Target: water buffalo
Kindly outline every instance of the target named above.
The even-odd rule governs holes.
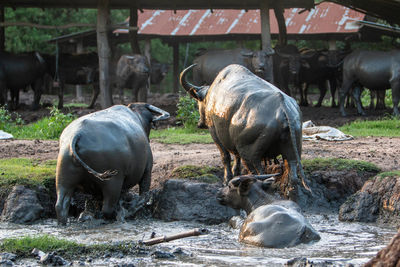
[[[0,52],[0,105],[6,104],[7,100],[7,90],[11,90],[11,103],[13,109],[17,109],[19,102],[19,90],[24,89],[28,86],[31,86],[34,91],[34,99],[32,105],[32,109],[38,109],[41,95],[41,89],[43,84],[43,80],[46,70],[46,64],[42,56],[36,52],[20,54],[14,54],[6,52]]]
[[[165,63],[158,62],[157,60],[153,59],[151,59],[151,65],[150,80],[151,84],[157,85],[161,83],[161,82],[164,78],[168,72],[169,68],[169,65]]]
[[[347,115],[344,109],[344,101],[347,94],[353,87],[357,87],[353,94],[355,99],[358,114],[365,115],[361,104],[360,95],[361,94],[360,85],[372,90],[384,90],[392,88],[393,112],[396,116],[400,115],[398,108],[398,105],[400,97],[400,50],[395,50],[387,52],[379,51],[374,51],[356,50],[344,58],[343,69],[343,83],[340,92],[340,111],[343,117]]]
[[[277,87],[284,91],[287,95],[291,96],[292,94],[295,95],[295,91],[300,88],[300,81],[299,77],[301,68],[309,68],[308,63],[299,52],[296,46],[292,45],[288,45],[281,47],[279,46],[275,47],[275,54],[273,58],[273,63],[274,83]],[[293,93],[288,85],[291,83],[294,85],[295,90]]]
[[[307,93],[309,85],[312,84],[318,85],[320,92],[320,96],[316,107],[320,107],[325,96],[327,89],[327,81],[329,82],[331,95],[332,97],[331,106],[334,107],[336,106],[335,98],[335,94],[337,85],[337,81],[336,77],[337,67],[334,66],[331,59],[329,57],[328,51],[321,51],[309,50],[301,53],[301,54],[307,62],[309,66],[300,68],[299,80],[301,85],[300,88],[300,106],[308,106]],[[304,88],[301,86],[305,84]]]
[[[80,187],[90,193],[103,196],[102,212],[107,219],[113,217],[115,208],[121,193],[139,183],[140,194],[147,192],[150,186],[153,159],[149,141],[149,135],[152,123],[169,117],[169,113],[149,104],[141,103],[134,103],[127,106],[116,105],[104,110],[96,112],[80,117],[67,126],[62,133],[60,139],[60,147],[56,171],[56,180],[57,202],[55,207],[59,224],[66,223],[71,198],[76,188]]]
[[[132,88],[132,102],[139,101],[146,102],[147,98],[147,93],[148,81],[150,73],[150,67],[147,59],[145,56],[138,54],[132,55],[122,55],[118,61],[116,71],[117,85],[122,103],[123,101],[123,88]]]
[[[209,85],[213,82],[219,71],[220,71],[225,67],[231,64],[240,64],[267,81],[272,81],[272,76],[270,76],[272,67],[271,63],[270,56],[274,54],[273,50],[252,51],[247,49],[242,49],[227,50],[217,50],[203,51],[200,56],[194,59],[194,64],[197,64],[193,71],[193,80],[196,84],[203,85]]]
[[[199,126],[207,126],[213,139],[220,151],[224,167],[224,183],[227,184],[232,177],[240,174],[241,159],[248,171],[253,174],[259,174],[263,173],[262,161],[266,159],[273,159],[280,155],[287,160],[290,168],[289,183],[294,186],[298,183],[297,171],[299,167],[303,184],[306,188],[305,177],[301,163],[302,135],[302,128],[301,111],[295,100],[271,84],[260,78],[241,65],[233,64],[224,68],[218,75],[210,86],[197,86],[190,83],[186,80],[186,73],[195,66],[193,64],[181,72],[180,79],[181,85],[191,96],[197,100],[200,114]],[[234,156],[234,164],[231,171],[231,152]]]
[[[301,213],[300,208],[295,202],[278,199],[273,193],[267,192],[270,188],[274,178],[270,178],[262,182],[258,180],[253,176],[240,176],[232,179],[227,186],[220,189],[217,195],[217,199],[222,205],[226,205],[236,209],[244,209],[248,215],[240,230],[239,237],[239,241],[249,244],[258,246],[276,248],[291,247],[303,243],[307,243],[320,240],[320,236],[309,223]]]
[[[99,86],[98,59],[97,53],[76,54],[71,54],[63,53],[58,56],[58,62],[56,62],[56,56],[50,55],[44,55],[48,68],[48,74],[55,80],[59,82],[59,88],[58,92],[59,100],[58,107],[59,109],[63,108],[63,100],[65,84],[80,85],[92,84],[93,88],[93,96],[89,108],[93,108],[100,91]]]

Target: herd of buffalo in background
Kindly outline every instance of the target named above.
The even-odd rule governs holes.
[[[268,50],[254,51],[240,48],[228,50],[210,50],[202,49],[198,50],[194,61],[196,65],[193,70],[193,80],[196,85],[211,85],[219,71],[230,64],[240,64],[267,81],[271,82],[288,95],[293,97],[299,94],[299,104],[304,107],[309,105],[307,95],[309,85],[315,85],[319,87],[320,95],[316,107],[321,106],[329,85],[332,98],[331,106],[336,108],[335,93],[339,86],[339,101],[341,115],[346,116],[344,105],[346,96],[351,95],[359,114],[365,115],[360,98],[361,93],[364,87],[371,90],[371,109],[376,95],[377,99],[376,108],[385,108],[384,99],[386,89],[392,89],[394,115],[400,115],[397,107],[400,96],[400,51],[393,50],[389,52],[360,50],[352,51],[348,45],[342,50],[317,50],[305,49],[299,50],[295,45],[287,45]],[[46,76],[58,83],[58,91],[59,99],[58,108],[63,108],[64,84],[77,85],[93,85],[93,95],[89,108],[93,108],[99,93],[99,74],[98,57],[96,53],[91,53],[75,55],[63,53],[56,56],[31,52],[16,54],[0,52],[0,105],[8,104],[8,91],[10,91],[10,109],[17,109],[19,102],[19,91],[30,86],[34,92],[33,109],[38,109],[41,95],[46,87]],[[159,84],[168,72],[168,64],[159,62],[153,59],[149,63],[145,56],[138,54],[133,55],[122,55],[114,68],[115,72],[111,74],[113,87],[117,89],[122,101],[124,88],[132,89],[132,100],[146,102],[148,83]]]

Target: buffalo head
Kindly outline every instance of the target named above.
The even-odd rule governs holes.
[[[266,190],[271,189],[271,185],[276,180],[272,177],[278,174],[268,174],[266,175],[247,175],[236,177],[229,181],[228,185],[220,189],[217,194],[217,199],[220,204],[229,206],[235,209],[244,209],[249,214],[255,207],[255,205],[263,205],[268,204],[274,201],[274,195]]]
[[[247,57],[251,59],[251,65],[253,69],[255,74],[267,81],[271,82],[273,80],[272,73],[272,67],[273,69],[271,56],[275,53],[273,49],[272,48],[267,50],[253,51],[242,51],[241,55],[245,57]]]
[[[129,108],[136,113],[142,118],[142,125],[147,135],[148,138],[150,131],[150,130],[154,124],[158,121],[167,119],[171,116],[170,115],[169,113],[159,108],[149,104],[137,102],[138,103],[132,103],[128,105],[128,109]]]

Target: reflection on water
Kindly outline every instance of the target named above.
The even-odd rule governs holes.
[[[209,266],[239,266],[248,265],[281,266],[290,259],[296,257],[305,257],[316,262],[326,260],[332,261],[332,266],[343,266],[349,263],[359,266],[367,261],[375,255],[377,251],[386,246],[389,241],[395,234],[396,230],[368,224],[354,223],[346,223],[338,221],[337,215],[306,215],[313,227],[321,234],[321,240],[315,243],[307,245],[303,244],[293,248],[277,249],[260,248],[242,244],[237,241],[239,230],[232,229],[226,224],[210,226],[192,222],[166,222],[151,220],[140,220],[125,222],[118,222],[90,227],[77,223],[73,223],[66,227],[58,227],[55,220],[49,220],[39,224],[29,226],[0,223],[0,238],[42,234],[47,234],[85,244],[102,243],[121,241],[137,241],[150,238],[151,233],[155,232],[157,236],[174,234],[198,228],[206,228],[211,231],[208,235],[186,238],[156,245],[160,250],[171,251],[179,246],[185,253],[175,259],[154,259],[149,256],[131,258],[127,257],[120,259],[115,258],[101,259],[95,259],[90,265],[107,265],[129,263],[133,263],[138,266],[153,266],[157,265],[196,266],[200,265]]]

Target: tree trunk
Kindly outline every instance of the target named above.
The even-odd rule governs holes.
[[[97,26],[97,44],[99,60],[99,81],[101,100],[101,105],[103,109],[112,106],[113,103],[112,98],[112,94],[110,84],[110,67],[111,50],[109,44],[107,33],[109,22],[109,4],[110,0],[98,0]]]
[[[277,1],[277,5],[274,9],[274,13],[277,20],[279,31],[279,35],[278,42],[280,46],[284,46],[287,45],[287,30],[285,22],[284,14],[284,10],[281,5]]]

